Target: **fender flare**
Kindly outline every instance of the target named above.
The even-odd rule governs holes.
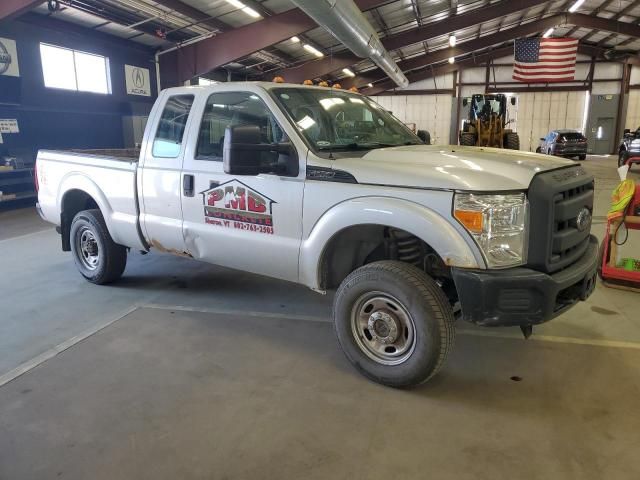
[[[485,269],[486,265],[481,253],[469,235],[463,235],[462,226],[454,226],[455,220],[449,220],[433,210],[411,201],[385,197],[360,197],[337,204],[323,214],[314,225],[307,238],[302,242],[300,252],[299,274],[300,282],[315,290],[320,290],[320,272],[323,255],[326,247],[335,235],[347,228],[359,225],[382,225],[400,229],[415,235],[433,248],[448,266]]]
[[[114,211],[108,199],[96,183],[83,173],[77,172],[70,172],[64,176],[61,180],[56,201],[58,211],[62,213],[62,205],[65,195],[72,190],[78,190],[83,192],[90,196],[96,203],[101,212],[110,235],[116,243],[127,245],[126,239],[121,236],[118,228],[115,227]],[[117,221],[123,221],[124,219],[118,217]]]

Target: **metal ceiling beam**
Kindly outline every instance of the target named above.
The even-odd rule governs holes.
[[[407,74],[407,78],[412,82],[423,80],[458,71],[462,68],[472,68],[478,66],[482,66],[492,59],[505,56],[512,52],[512,47],[505,47],[494,51],[474,56],[463,60],[455,64],[447,64]],[[394,88],[395,84],[389,80],[385,80],[371,88],[364,89],[363,93],[367,95],[375,95]]]
[[[295,8],[234,29],[215,36],[181,48],[161,56],[160,64],[163,87],[181,85],[192,77],[205,74],[214,69],[305,32],[316,27],[316,23],[299,9]],[[390,2],[392,0],[355,0],[360,10],[367,10]],[[171,71],[177,67],[177,71]]]
[[[11,19],[26,13],[43,3],[43,0],[2,0],[0,3],[0,21]]]
[[[517,38],[533,34],[547,29],[555,25],[560,21],[562,16],[557,15],[549,17],[509,29],[468,41],[456,44],[456,47],[438,50],[425,55],[420,55],[399,63],[398,66],[405,72],[448,60],[451,57],[459,57],[480,50],[507,42]],[[385,74],[380,70],[376,69],[343,83],[343,87],[348,88],[353,85],[360,86],[382,80]],[[512,53],[514,47],[510,47]]]
[[[411,83],[450,73],[465,68],[481,67],[491,60],[509,55],[513,52],[513,47],[509,46],[493,50],[492,51],[464,59],[454,64],[447,64],[441,65],[431,68],[425,68],[406,75]],[[389,90],[395,88],[395,84],[389,80],[385,80],[369,88],[363,89],[361,92],[367,95],[375,95]],[[594,47],[580,45],[578,49],[579,53],[592,56],[597,56],[602,52]],[[508,91],[515,91],[512,87]]]
[[[485,8],[476,9],[451,17],[439,22],[435,22],[401,33],[382,38],[383,46],[389,50],[396,50],[414,44],[420,43],[457,30],[461,30],[478,24],[487,21],[544,3],[546,0],[505,0]],[[350,53],[346,53],[334,62],[330,58],[309,62],[300,66],[280,71],[276,73],[289,81],[297,83],[307,79],[318,78],[351,65],[363,60]]]
[[[456,47],[438,50],[426,55],[417,56],[402,62],[398,62],[398,66],[405,72],[447,60],[450,56],[456,57],[513,40],[517,38],[538,33],[561,24],[571,24],[585,26],[597,25],[597,28],[613,32],[625,30],[626,34],[640,39],[640,26],[633,24],[625,23],[623,27],[620,22],[582,14],[559,14],[528,23],[490,35],[458,44]],[[355,78],[346,80],[341,84],[345,89],[354,85],[360,86],[382,80],[385,76],[382,71],[375,69]]]

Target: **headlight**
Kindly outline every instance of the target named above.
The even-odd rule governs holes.
[[[474,238],[483,253],[489,268],[507,267],[526,263],[526,242],[527,200],[524,193],[517,194],[497,195],[457,193],[454,199],[454,216]]]

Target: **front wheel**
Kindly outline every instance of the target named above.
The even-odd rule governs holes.
[[[579,155],[578,158],[581,162],[582,161],[586,160],[586,155]]]
[[[520,148],[520,142],[519,135],[514,132],[510,132],[505,135],[504,142],[505,148],[512,150],[519,150]]]
[[[70,235],[72,253],[77,267],[81,274],[90,282],[96,284],[106,284],[116,280],[123,274],[126,264],[127,251],[125,247],[115,243],[110,235],[100,210],[94,209],[79,212],[72,221]]]
[[[354,271],[340,285],[334,301],[333,313],[335,330],[342,349],[349,360],[363,375],[381,384],[393,387],[410,387],[426,382],[440,370],[453,347],[455,336],[453,312],[448,300],[436,282],[415,266],[397,261],[381,261],[369,264]]]

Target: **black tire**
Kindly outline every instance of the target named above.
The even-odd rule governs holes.
[[[535,151],[535,153],[541,153],[542,151],[541,152],[541,147],[537,147]]]
[[[547,151],[547,155],[552,155],[551,150],[552,149],[548,149]]]
[[[518,134],[514,132],[510,132],[505,135],[505,140],[504,145],[506,149],[515,150],[520,150],[520,143],[519,136]]]
[[[344,354],[360,373],[377,383],[396,388],[416,386],[429,380],[440,370],[454,345],[455,331],[453,311],[447,298],[436,282],[415,266],[397,261],[379,261],[364,266],[354,271],[342,282],[335,296],[333,309],[334,327]],[[374,351],[375,342],[384,352]],[[383,307],[371,307],[374,303]],[[386,333],[390,336],[380,338]]]
[[[597,274],[601,281],[602,279],[603,281],[602,272],[602,266],[604,262],[604,253],[605,245],[604,241],[600,244],[599,248],[598,257]],[[608,255],[606,261],[609,262],[609,257]],[[611,252],[609,250],[607,253]]]
[[[425,144],[430,145],[431,145],[431,137],[429,132],[425,130],[417,130],[417,135]]]
[[[618,165],[619,167],[623,166],[626,162],[629,157],[628,158],[628,153],[626,150],[622,150],[619,152]]]
[[[579,155],[578,158],[581,162],[582,161],[586,160],[586,155]]]
[[[120,278],[126,267],[127,253],[126,247],[116,244],[110,235],[100,210],[95,209],[78,212],[71,223],[70,236],[71,250],[77,267],[80,272],[89,282],[100,285],[112,282]]]
[[[475,146],[476,144],[476,139],[474,134],[466,132],[462,132],[460,135],[460,145],[467,146]]]

